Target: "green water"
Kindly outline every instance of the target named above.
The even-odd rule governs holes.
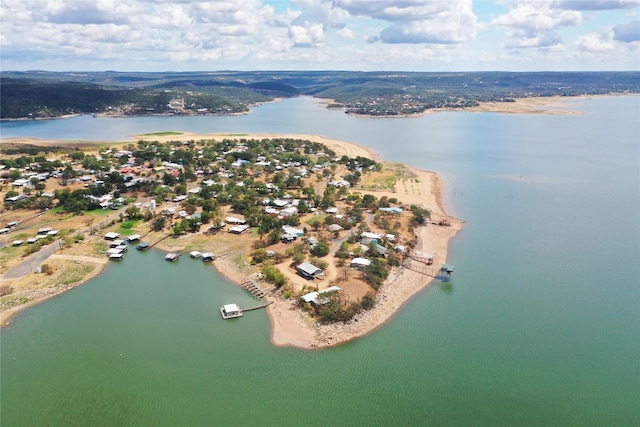
[[[269,343],[270,324],[264,311],[249,312],[241,319],[222,321],[217,308],[226,303],[249,304],[254,300],[243,291],[223,280],[212,268],[187,257],[168,264],[160,252],[129,252],[122,263],[112,263],[103,275],[66,294],[20,314],[1,335],[1,426],[240,425],[304,425],[615,426],[640,425],[640,154],[639,98],[617,97],[579,103],[586,113],[580,116],[437,114],[418,119],[368,120],[323,110],[304,98],[273,104],[241,118],[219,118],[220,128],[267,132],[280,126],[283,132],[321,133],[368,145],[381,152],[383,158],[441,171],[447,185],[447,202],[466,222],[464,231],[454,240],[449,259],[457,268],[451,286],[435,284],[410,301],[391,321],[368,336],[335,348],[313,351],[274,347]],[[148,121],[113,121],[113,127],[144,123]],[[171,129],[187,130],[173,123]]]

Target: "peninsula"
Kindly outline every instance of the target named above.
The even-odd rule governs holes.
[[[100,143],[24,140],[3,140],[3,209],[0,218],[4,246],[0,250],[2,273],[0,305],[3,325],[14,312],[78,285],[100,273],[107,261],[108,243],[103,237],[110,232],[124,237],[135,235],[163,250],[174,252],[212,252],[217,255],[212,264],[227,278],[238,284],[251,279],[267,292],[273,344],[311,348],[332,346],[365,334],[387,321],[408,299],[431,282],[441,264],[446,262],[448,242],[461,229],[461,221],[448,217],[441,203],[442,184],[437,174],[379,160],[375,153],[361,146],[311,135],[200,135],[178,132],[138,135],[134,141]],[[36,268],[16,275],[27,256],[44,255]],[[313,300],[314,291],[325,297]]]

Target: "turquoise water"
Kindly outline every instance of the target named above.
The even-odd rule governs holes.
[[[412,119],[365,119],[325,110],[306,98],[265,105],[246,117],[93,119],[89,117],[35,123],[1,124],[2,137],[25,136],[114,139],[130,134],[167,130],[206,132],[271,132],[316,133],[365,145],[381,153],[383,158],[441,172],[447,187],[446,201],[452,211],[466,221],[464,230],[453,242],[449,261],[457,266],[453,286],[434,285],[414,298],[387,324],[366,337],[332,349],[312,351],[273,347],[269,342],[269,323],[264,311],[250,312],[240,319],[222,322],[217,309],[226,302],[249,303],[252,298],[200,262],[185,258],[174,264],[165,262],[160,252],[129,252],[124,263],[111,264],[105,274],[75,290],[22,313],[1,335],[1,425],[217,425],[231,422],[243,425],[640,425],[640,152],[639,97],[613,97],[570,102],[585,115],[522,115],[443,113]]]

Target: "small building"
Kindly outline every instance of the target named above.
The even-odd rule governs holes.
[[[307,262],[303,262],[296,267],[296,271],[303,277],[308,280],[312,280],[323,273],[323,270],[317,267],[312,264]]]
[[[379,208],[379,210],[385,212],[393,214],[402,214],[404,210],[398,207],[389,207],[387,208]]]
[[[12,242],[12,246],[18,246],[22,245],[23,241],[21,240],[15,240]]]
[[[336,292],[340,291],[340,288],[336,286],[332,286],[323,290],[311,292],[306,294],[301,297],[304,302],[310,303],[316,307],[328,303],[328,298],[322,296],[331,292]]]
[[[119,233],[113,232],[109,232],[105,234],[104,237],[107,240],[114,240],[118,238],[119,237]]]
[[[352,268],[356,268],[361,269],[366,267],[370,265],[371,264],[371,260],[365,258],[357,257],[359,258],[355,258],[351,261],[350,266]]]
[[[327,226],[327,230],[331,232],[338,232],[344,229],[343,228],[343,227],[338,224],[329,224],[331,225]]]
[[[236,234],[241,234],[251,227],[248,226],[250,225],[236,225],[238,226],[231,227],[229,230],[229,232]]]
[[[226,217],[225,220],[226,223],[231,224],[241,225],[246,223],[247,222],[243,219],[232,217]]]
[[[38,234],[46,234],[54,230],[50,227],[46,227],[38,230]]]
[[[221,315],[225,320],[233,318],[242,317],[243,315],[242,310],[235,304],[227,304],[220,308]]]
[[[292,234],[284,234],[281,239],[282,242],[287,244],[290,243],[291,243],[297,240],[297,236]]]

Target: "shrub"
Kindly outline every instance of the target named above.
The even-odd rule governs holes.
[[[310,249],[311,254],[318,257],[323,257],[329,254],[330,250],[329,246],[326,243],[320,242],[316,244]]]

